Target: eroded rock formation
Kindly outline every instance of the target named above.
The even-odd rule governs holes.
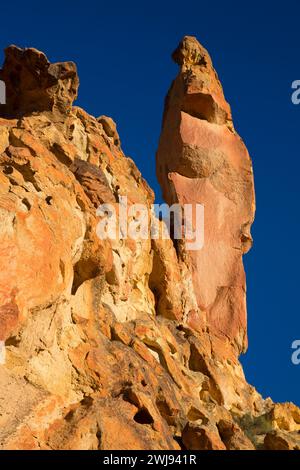
[[[44,54],[34,49],[8,48],[0,77],[7,85],[7,105],[0,106],[0,231],[1,235],[0,304],[0,340],[5,342],[6,358],[0,369],[0,445],[2,449],[210,449],[299,448],[300,412],[293,404],[275,405],[270,399],[264,400],[246,381],[237,355],[246,345],[245,283],[241,257],[251,243],[249,231],[253,216],[254,197],[251,165],[246,149],[234,130],[229,109],[207,53],[193,38],[185,38],[173,56],[182,68],[168,96],[158,157],[158,174],[167,202],[200,201],[207,205],[208,226],[204,252],[186,253],[183,246],[170,240],[132,239],[101,240],[95,232],[98,221],[96,210],[100,203],[118,204],[119,196],[127,196],[129,206],[139,202],[149,207],[149,218],[155,218],[151,208],[153,194],[133,162],[123,154],[115,123],[104,115],[97,119],[72,105],[77,93],[78,79],[74,63],[50,64]]]
[[[192,272],[194,289],[196,293],[199,319],[194,321],[204,323],[218,334],[227,337],[242,352],[247,345],[246,322],[245,275],[241,256],[251,247],[250,227],[253,221],[255,208],[252,164],[245,145],[234,130],[230,108],[224,97],[222,88],[207,51],[192,37],[185,37],[173,54],[173,59],[180,65],[180,71],[173,83],[166,99],[162,130],[157,157],[157,175],[163,190],[164,199],[169,203],[202,203],[205,211],[205,245],[199,250],[186,252],[184,245],[180,245],[180,257],[187,259],[187,265]]]

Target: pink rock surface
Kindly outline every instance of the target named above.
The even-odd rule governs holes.
[[[167,95],[161,135],[157,155],[157,173],[166,203],[200,204],[204,205],[204,246],[196,251],[188,251],[180,244],[180,256],[191,267],[199,311],[199,321],[205,321],[208,327],[225,336],[237,347],[238,351],[244,350],[247,344],[246,326],[246,289],[242,255],[248,251],[252,244],[250,229],[254,217],[255,203],[252,164],[245,145],[234,129],[232,122],[230,108],[224,97],[222,88],[207,51],[192,37],[185,37],[173,55],[174,60],[180,65],[180,70]]]

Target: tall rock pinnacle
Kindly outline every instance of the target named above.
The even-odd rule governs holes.
[[[172,84],[166,99],[160,140],[157,155],[157,175],[167,204],[201,203],[204,207],[204,245],[202,250],[186,252],[183,245],[179,245],[179,256],[187,260],[193,271],[193,283],[199,309],[198,313],[193,312],[193,322],[205,323],[211,330],[230,339],[240,352],[247,346],[246,323],[245,276],[241,256],[248,251],[252,243],[250,228],[254,218],[255,204],[252,164],[245,145],[234,129],[229,105],[225,100],[222,88],[208,53],[194,37],[185,36],[173,54],[173,58],[180,68],[178,75]]]

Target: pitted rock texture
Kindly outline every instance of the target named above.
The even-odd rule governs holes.
[[[208,285],[196,283],[195,259],[190,261],[172,240],[130,239],[100,240],[96,232],[98,217],[95,211],[100,203],[118,204],[119,196],[127,196],[129,206],[135,203],[145,204],[152,219],[153,193],[130,158],[123,155],[115,123],[105,115],[97,119],[72,105],[77,93],[78,78],[73,63],[51,65],[44,54],[34,49],[21,49],[11,46],[6,51],[6,58],[0,77],[5,80],[8,94],[7,106],[0,106],[0,247],[0,341],[5,341],[6,354],[5,363],[0,365],[0,448],[5,449],[210,449],[299,448],[300,412],[293,404],[275,405],[270,399],[264,400],[245,379],[230,330],[225,296],[233,303],[235,291],[244,288],[241,259],[245,241],[241,240],[234,257],[227,237],[252,220],[253,192],[252,175],[246,150],[232,128],[229,109],[214,75],[203,77],[202,93],[189,97],[184,113],[204,102],[205,126],[214,125],[213,130],[207,128],[206,162],[198,163],[210,169],[214,135],[219,143],[216,151],[221,168],[203,184],[201,171],[188,165],[186,172],[179,170],[180,153],[174,154],[174,166],[165,160],[165,181],[160,171],[160,178],[168,198],[171,172],[178,198],[190,196],[195,183],[198,197],[208,194],[219,213],[220,227],[216,233],[219,238],[224,231],[224,272],[208,275]],[[211,67],[208,56],[199,55],[200,45],[193,40],[194,46],[180,47],[174,55],[183,67]],[[216,316],[220,319],[215,326],[202,311],[201,298],[210,298],[223,275],[228,292],[221,292]],[[244,331],[245,326],[234,308],[231,313],[234,331]],[[178,129],[179,106],[174,115],[174,132],[170,134],[177,153]],[[233,221],[226,229],[222,214],[232,214]],[[167,108],[165,120],[171,125],[171,117]],[[189,130],[198,134],[197,124]],[[205,255],[206,259],[214,253],[209,251]]]
[[[36,111],[51,111],[55,109],[64,113],[70,112],[72,104],[77,95],[79,83],[76,66],[73,62],[68,62],[51,64],[43,53],[33,48],[22,49],[15,46],[11,46],[5,50],[5,61],[2,69],[0,73],[0,79],[4,81],[6,86],[6,105],[2,107],[2,113],[9,115],[22,115]]]

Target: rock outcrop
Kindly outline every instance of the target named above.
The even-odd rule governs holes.
[[[8,48],[0,79],[6,82],[7,104],[0,106],[0,200],[1,265],[0,274],[0,341],[5,343],[6,358],[0,366],[0,448],[5,449],[281,449],[299,449],[300,410],[292,404],[275,404],[269,399],[265,400],[246,381],[237,355],[246,345],[245,288],[242,255],[251,245],[250,226],[253,218],[254,196],[251,164],[246,149],[234,130],[229,109],[207,53],[193,38],[185,38],[173,56],[182,68],[168,96],[158,156],[158,175],[167,202],[202,202],[206,208],[208,232],[203,250],[188,253],[181,242],[153,239],[149,236],[135,239],[121,237],[102,239],[97,236],[98,206],[105,203],[117,208],[120,196],[127,196],[129,210],[134,204],[144,204],[152,223],[162,226],[150,208],[155,197],[132,160],[123,154],[115,124],[106,116],[95,118],[72,104],[77,95],[78,78],[74,63],[50,64],[44,54],[34,49]]]
[[[224,97],[222,88],[207,51],[192,37],[185,37],[173,54],[173,59],[180,65],[180,71],[173,83],[166,99],[162,130],[157,157],[157,175],[163,190],[163,195],[168,204],[200,203],[204,206],[205,216],[205,237],[204,246],[199,250],[186,252],[184,245],[179,247],[181,260],[186,258],[187,265],[192,272],[194,289],[196,293],[198,309],[196,314],[199,318],[195,321],[195,312],[192,317],[194,322],[203,323],[217,334],[227,337],[241,353],[247,347],[246,322],[245,276],[241,257],[251,246],[250,228],[253,221],[255,208],[252,164],[245,145],[234,130],[230,108]]]

